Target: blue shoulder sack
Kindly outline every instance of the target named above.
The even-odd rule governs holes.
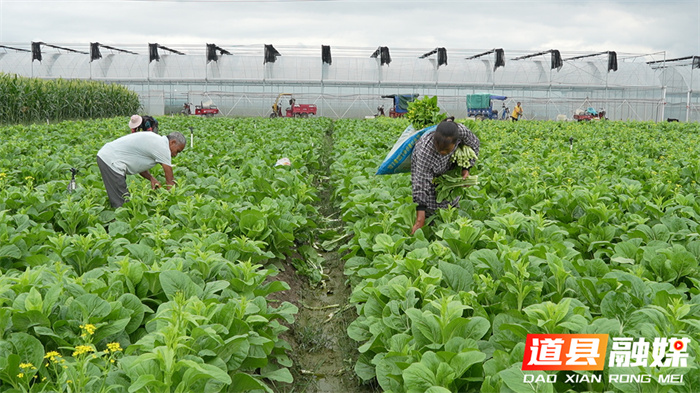
[[[376,174],[380,175],[411,172],[411,156],[415,145],[422,135],[432,132],[437,128],[437,125],[430,126],[416,131],[413,126],[409,125],[404,131],[384,160],[380,166]]]

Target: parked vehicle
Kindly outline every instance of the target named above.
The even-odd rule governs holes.
[[[503,102],[502,107],[500,118],[502,120],[509,120],[510,114],[510,109],[505,104],[505,102]]]
[[[577,109],[574,114],[573,118],[578,121],[584,121],[599,120],[606,119],[605,114],[607,113],[603,110],[597,111],[594,108],[590,107],[585,110],[585,111],[581,109]]]
[[[391,95],[383,95],[382,98],[388,98],[393,100],[393,105],[389,111],[389,117],[394,118],[401,117],[405,115],[408,111],[408,104],[416,99],[420,95],[416,94],[403,95],[393,94]],[[383,104],[381,113],[383,114]]]
[[[477,120],[492,119],[499,119],[498,110],[492,108],[492,100],[504,100],[508,98],[506,96],[502,96],[487,94],[471,94],[466,96],[467,116],[476,118]],[[504,112],[511,112],[503,103]],[[506,120],[507,118],[502,116],[502,120]]]
[[[314,104],[296,104],[295,99],[293,98],[291,93],[280,93],[272,106],[272,112],[269,116],[270,118],[283,117],[300,117],[304,118],[317,114],[317,106]],[[289,95],[289,107],[285,109],[284,114],[282,111],[280,102],[282,97],[285,97]]]
[[[180,114],[189,115],[194,115],[208,117],[212,117],[220,113],[219,109],[209,101],[205,103],[200,103],[200,105],[195,105],[191,103],[184,103]],[[194,111],[192,111],[193,105],[194,107]]]

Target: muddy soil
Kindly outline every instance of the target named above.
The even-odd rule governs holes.
[[[315,245],[324,260],[323,267],[324,279],[319,285],[311,285],[307,277],[297,274],[290,263],[284,263],[279,267],[284,270],[275,279],[286,281],[290,286],[290,290],[279,293],[277,299],[290,301],[299,308],[295,323],[291,325],[283,337],[291,346],[290,357],[295,364],[290,370],[294,378],[294,384],[274,384],[273,389],[280,393],[372,393],[380,391],[376,384],[363,384],[354,371],[354,366],[358,356],[357,344],[347,336],[347,327],[357,316],[355,308],[349,304],[351,290],[344,275],[344,261],[336,251],[327,252],[320,249],[320,238]],[[316,173],[319,198],[317,209],[322,217],[319,223],[318,237],[323,238],[326,233],[335,231],[342,233],[343,228],[332,200],[332,187],[328,181],[333,147],[332,130],[329,130],[324,141],[321,171]]]
[[[330,392],[374,392],[374,388],[369,385],[363,385],[354,372],[354,366],[357,356],[357,344],[348,337],[346,331],[347,327],[356,317],[355,310],[348,302],[351,290],[345,283],[342,261],[336,253],[328,253],[324,255],[326,263],[324,270],[328,276],[324,285],[314,288],[306,283],[300,286],[299,301],[299,312],[296,323],[290,329],[292,349],[291,356],[296,366],[291,370],[295,378],[295,386],[289,392],[325,393]]]

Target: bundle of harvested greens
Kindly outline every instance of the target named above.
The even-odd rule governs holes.
[[[468,168],[472,166],[471,160],[474,159],[475,161],[478,157],[471,147],[463,144],[457,147],[457,148],[451,157],[451,161],[455,163],[460,167],[464,168]]]
[[[436,198],[438,203],[447,200],[451,201],[457,198],[465,195],[465,190],[466,186],[471,186],[478,185],[478,175],[471,175],[465,179],[462,178],[462,168],[470,168],[472,165],[471,159],[476,160],[478,157],[471,147],[461,144],[454,152],[450,158],[458,167],[434,179],[433,182],[436,186]]]
[[[432,125],[439,123],[447,117],[446,113],[441,113],[438,104],[437,96],[430,97],[426,96],[422,99],[418,99],[413,101],[408,104],[408,110],[406,116],[416,130],[419,130]]]
[[[447,200],[451,201],[457,198],[465,195],[466,186],[471,186],[478,185],[478,175],[471,175],[465,179],[462,178],[461,171],[462,169],[458,167],[434,179],[433,182],[436,186],[436,199],[438,203]]]

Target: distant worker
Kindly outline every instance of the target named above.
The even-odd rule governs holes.
[[[128,124],[130,129],[132,133],[142,131],[151,131],[158,134],[158,122],[154,117],[149,116],[132,115]]]
[[[480,139],[464,125],[453,122],[454,118],[449,118],[439,123],[435,131],[421,137],[416,143],[412,153],[411,170],[412,191],[413,201],[418,205],[416,209],[416,220],[411,232],[411,235],[424,226],[426,218],[433,214],[437,209],[452,206],[457,207],[460,200],[437,202],[436,186],[433,182],[434,178],[442,175],[454,168],[456,164],[452,162],[451,157],[460,143],[470,147],[478,157],[480,145]],[[462,168],[462,176],[465,180],[469,175],[469,169],[474,165],[476,160],[472,159],[469,168]]]
[[[127,186],[126,179],[127,175],[139,174],[144,178],[150,181],[152,190],[161,187],[161,183],[148,171],[157,164],[161,164],[166,180],[166,188],[170,189],[175,183],[171,162],[171,158],[175,157],[184,150],[186,143],[185,137],[180,132],[174,132],[166,136],[161,136],[151,132],[135,132],[121,137],[104,145],[97,153],[97,161],[108,196],[112,207],[116,208],[122,206],[128,199],[130,195]]]
[[[522,116],[523,110],[521,106],[521,102],[517,102],[517,104],[514,108],[511,114],[511,120],[514,121],[518,121],[521,116]]]

